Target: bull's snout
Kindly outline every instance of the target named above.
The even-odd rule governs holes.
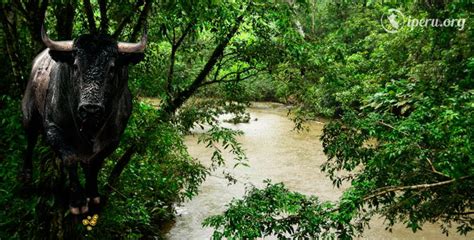
[[[99,120],[102,118],[104,111],[104,107],[100,105],[94,104],[80,104],[78,108],[78,114],[82,121],[83,120],[88,120],[90,119]]]

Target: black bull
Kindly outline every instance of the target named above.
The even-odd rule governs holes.
[[[32,152],[38,136],[41,132],[48,143],[63,162],[69,176],[70,208],[71,213],[76,214],[88,212],[88,204],[101,204],[97,184],[97,176],[105,158],[117,148],[120,138],[125,128],[132,110],[131,96],[128,86],[128,65],[136,63],[142,59],[147,39],[146,32],[139,43],[128,43],[118,42],[108,35],[83,35],[73,41],[54,41],[50,39],[42,28],[42,39],[47,48],[36,57],[34,61],[29,81],[22,101],[23,125],[27,135],[28,145],[25,153],[23,170],[21,176],[24,181],[31,181],[32,169]],[[86,176],[85,190],[81,186],[77,173],[79,163],[82,167]]]

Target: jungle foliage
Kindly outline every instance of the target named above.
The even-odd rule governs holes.
[[[198,186],[215,167],[224,164],[223,151],[230,151],[239,163],[245,165],[246,159],[242,148],[235,138],[240,132],[220,127],[217,120],[219,114],[234,113],[237,119],[244,119],[249,95],[242,92],[238,82],[253,78],[273,64],[263,55],[257,52],[265,50],[284,56],[284,52],[266,44],[266,39],[278,34],[279,29],[289,29],[292,22],[285,22],[269,27],[268,23],[277,22],[280,16],[291,16],[291,8],[286,4],[275,4],[264,2],[245,2],[133,1],[15,1],[2,1],[1,62],[1,118],[1,188],[3,193],[0,201],[4,207],[1,212],[0,238],[26,239],[81,239],[85,236],[102,239],[123,238],[131,239],[160,237],[160,226],[173,218],[173,205],[197,194]],[[135,97],[133,114],[118,150],[107,159],[100,176],[102,184],[101,191],[106,201],[100,214],[98,225],[90,231],[68,213],[64,190],[65,175],[61,170],[61,162],[57,160],[44,143],[40,143],[35,152],[35,180],[31,189],[26,189],[15,179],[20,168],[25,139],[21,127],[20,101],[34,56],[44,48],[39,35],[43,22],[52,39],[72,39],[83,33],[108,33],[124,41],[135,41],[147,24],[149,39],[145,60],[131,69],[129,85]],[[209,131],[202,136],[200,141],[214,150],[213,166],[206,168],[189,155],[183,142],[184,136],[193,126],[210,125]],[[201,100],[190,99],[194,96],[207,96]],[[160,101],[147,100],[150,96]]]
[[[374,215],[384,216],[388,230],[397,222],[415,231],[421,230],[425,222],[441,222],[441,232],[463,234],[472,231],[474,198],[472,194],[474,183],[474,133],[472,128],[474,116],[473,45],[473,5],[469,3],[433,1],[402,4],[381,4],[371,1],[354,4],[317,2],[310,13],[299,13],[299,19],[305,28],[306,39],[300,59],[289,66],[285,71],[293,71],[297,77],[287,82],[287,92],[297,100],[296,121],[299,125],[313,116],[326,116],[334,118],[324,129],[322,140],[325,153],[329,159],[321,168],[338,188],[345,183],[350,185],[337,203],[321,202],[312,197],[304,197],[290,191],[279,184],[268,184],[264,190],[250,189],[244,199],[231,202],[226,213],[206,219],[205,225],[215,227],[214,238],[253,239],[274,234],[280,238],[334,238],[349,239],[360,234]],[[406,27],[393,34],[385,32],[380,25],[380,17],[392,7],[413,18],[467,19],[463,32],[458,28]]]
[[[218,115],[231,112],[239,122],[249,118],[245,111],[250,101],[271,100],[293,105],[292,115],[298,128],[317,116],[332,118],[321,137],[328,160],[322,168],[338,188],[343,183],[351,185],[338,202],[322,202],[315,196],[307,196],[288,190],[283,184],[267,182],[265,189],[250,188],[243,199],[232,201],[225,213],[207,219],[203,225],[215,227],[214,238],[251,239],[272,235],[282,238],[352,238],[360,234],[375,214],[386,217],[388,229],[395,223],[403,223],[414,231],[421,230],[425,222],[442,222],[445,233],[454,225],[461,235],[473,230],[474,108],[473,3],[461,1],[416,1],[400,4],[362,1],[197,1],[17,0],[3,0],[1,4],[0,87],[0,205],[0,239],[56,239],[89,237],[103,239],[138,239],[159,237],[162,224],[173,218],[173,204],[197,195],[199,185],[216,166],[226,164],[221,151],[230,150],[240,165],[247,165],[244,150],[235,138],[242,133],[219,126]],[[88,32],[108,33],[121,40],[135,41],[147,24],[149,40],[144,61],[131,68],[129,85],[135,97],[133,114],[119,148],[107,161],[101,174],[102,192],[107,200],[96,227],[89,231],[67,213],[67,206],[61,194],[66,180],[58,162],[44,143],[35,150],[35,180],[33,189],[24,189],[16,179],[25,145],[21,124],[20,102],[34,55],[43,49],[39,34],[43,21],[52,39],[71,39]],[[414,18],[466,18],[466,25],[462,31],[455,28],[402,28],[395,34],[384,32],[379,19],[389,8],[395,8]],[[209,126],[199,140],[214,150],[212,167],[204,167],[189,154],[182,140],[192,127]]]

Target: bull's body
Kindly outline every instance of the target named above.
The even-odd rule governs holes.
[[[107,109],[108,116],[105,117],[105,121],[100,129],[92,136],[87,136],[81,132],[80,120],[77,117],[75,96],[77,90],[68,76],[68,65],[54,61],[48,53],[48,48],[37,56],[33,63],[33,67],[25,95],[23,99],[22,106],[24,126],[28,130],[35,131],[42,130],[45,134],[47,142],[59,153],[65,150],[64,154],[68,154],[68,151],[72,151],[77,157],[69,160],[86,163],[91,163],[101,159],[115,149],[124,130],[132,110],[131,95],[127,86],[123,86],[121,94],[116,94],[113,102],[112,109]]]
[[[23,123],[27,135],[28,145],[24,158],[23,179],[27,181],[31,180],[33,147],[40,132],[44,135],[47,142],[62,161],[68,173],[70,193],[69,197],[71,212],[75,214],[87,212],[89,199],[94,204],[99,204],[100,200],[97,185],[97,176],[105,158],[117,148],[121,136],[126,126],[132,110],[131,94],[128,88],[128,66],[141,60],[146,41],[146,34],[138,44],[126,43],[118,43],[108,35],[83,35],[75,41],[56,42],[49,39],[43,31],[43,40],[48,47],[34,59],[32,71],[22,103]],[[77,168],[79,164],[83,167],[86,179],[85,192],[80,183],[77,173]]]

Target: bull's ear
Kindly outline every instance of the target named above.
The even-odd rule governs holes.
[[[50,50],[49,53],[53,60],[57,62],[61,62],[68,63],[72,64],[74,61],[73,52],[71,51],[60,51]]]
[[[127,65],[131,64],[133,65],[138,63],[144,59],[144,53],[120,53],[119,60],[119,62],[123,65]]]

